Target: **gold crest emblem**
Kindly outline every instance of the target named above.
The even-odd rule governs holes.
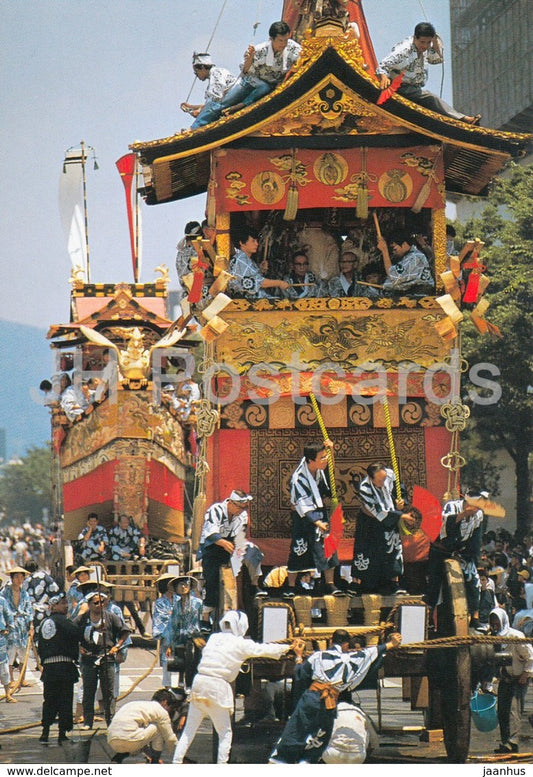
[[[283,197],[285,193],[285,184],[281,176],[276,172],[267,170],[259,173],[252,179],[250,187],[253,196],[259,203],[271,205],[280,201]]]
[[[339,154],[331,152],[326,152],[316,159],[313,166],[313,171],[316,179],[326,185],[333,186],[338,185],[346,179],[348,172],[348,165],[345,159]]]
[[[394,168],[387,171],[380,176],[378,182],[378,190],[383,198],[392,203],[400,203],[407,199],[410,195],[413,188],[413,184],[411,176],[404,170]]]

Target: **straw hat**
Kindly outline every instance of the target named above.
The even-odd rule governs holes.
[[[25,575],[29,575],[29,572],[23,568],[19,566],[16,566],[8,570],[7,574],[12,575],[17,573],[21,573]]]
[[[85,566],[82,565],[74,570],[72,574],[76,576],[80,573],[81,573],[85,572],[90,574],[91,570],[89,567]]]

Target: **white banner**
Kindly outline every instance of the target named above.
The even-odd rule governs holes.
[[[73,268],[82,268],[87,279],[87,243],[85,231],[85,226],[82,181],[82,158],[80,149],[73,149],[66,152],[63,171],[60,176],[59,187],[59,205],[60,217],[65,237],[68,252]]]

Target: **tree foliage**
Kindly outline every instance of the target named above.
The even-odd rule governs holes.
[[[482,364],[492,365],[484,373],[486,378],[492,374],[501,388],[501,396],[498,401],[487,404],[472,403],[473,437],[488,457],[495,451],[502,448],[508,451],[515,464],[517,496],[517,530],[522,534],[530,529],[529,500],[530,483],[528,458],[531,452],[532,419],[531,414],[531,392],[533,384],[532,343],[533,257],[533,166],[521,167],[513,164],[509,179],[498,180],[482,214],[464,225],[463,233],[465,238],[479,237],[485,244],[481,256],[491,282],[484,296],[491,302],[485,318],[499,327],[504,338],[479,334],[467,316],[462,333],[462,351],[470,366]],[[485,390],[476,388],[477,397],[485,399],[491,395],[492,389]],[[466,381],[465,390],[470,393],[474,387]]]
[[[52,491],[51,478],[51,452],[49,447],[30,447],[23,458],[16,462],[5,463],[0,470],[0,510],[3,515],[4,522],[11,524],[26,522],[38,522],[42,520],[44,508],[51,514]]]

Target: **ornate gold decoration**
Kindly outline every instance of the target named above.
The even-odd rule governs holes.
[[[207,437],[212,435],[219,421],[219,412],[211,407],[211,403],[206,399],[200,399],[197,404],[196,414],[197,418],[196,430],[199,437]]]
[[[313,171],[316,179],[326,185],[333,186],[338,185],[344,181],[348,173],[348,164],[342,155],[334,152],[326,152],[315,160],[313,167]]]
[[[264,426],[268,420],[268,412],[265,406],[252,403],[245,409],[245,417],[247,425],[251,427],[258,428]]]
[[[177,343],[185,335],[186,329],[176,329],[163,337],[148,348],[145,347],[144,334],[139,327],[129,328],[123,327],[123,336],[128,339],[128,344],[125,350],[119,349],[117,345],[99,332],[86,326],[80,325],[80,331],[90,342],[100,346],[106,347],[115,352],[119,369],[125,381],[135,382],[134,388],[140,388],[146,385],[151,372],[151,363],[152,353],[159,348],[167,348]],[[123,296],[119,299],[126,305],[127,299]]]
[[[427,401],[425,405],[425,409],[426,417],[420,422],[420,426],[427,427],[431,427],[440,426],[442,423],[442,418],[440,412],[441,406],[431,402]]]
[[[225,179],[229,181],[229,184],[226,190],[226,197],[234,200],[240,205],[249,204],[250,202],[248,195],[241,191],[246,188],[246,182],[242,180],[242,174],[236,171],[232,172],[227,174]]]
[[[342,309],[334,310],[332,304],[323,308],[320,313],[308,311],[288,317],[282,312],[267,308],[269,315],[263,318],[257,312],[253,317],[226,308],[225,315],[231,326],[214,344],[217,362],[225,362],[242,374],[254,365],[264,363],[282,371],[296,359],[303,369],[314,368],[332,361],[342,368],[352,368],[367,362],[375,362],[394,368],[402,361],[416,362],[424,368],[443,360],[450,348],[439,336],[432,325],[438,313],[429,314],[417,309],[380,310],[348,312]]]
[[[356,426],[366,426],[372,421],[372,413],[369,405],[365,405],[357,403],[353,403],[350,407],[348,412],[348,416],[351,423]]]
[[[272,205],[280,201],[285,196],[285,184],[283,179],[278,173],[271,171],[262,171],[254,176],[251,182],[250,187],[252,195],[257,201],[266,204]]]
[[[156,284],[161,284],[162,282],[165,286],[168,286],[169,280],[169,269],[167,265],[161,264],[156,267],[154,271],[161,273],[161,277],[156,279]]]
[[[288,173],[283,179],[284,181],[298,184],[300,186],[304,186],[312,182],[308,176],[307,171],[307,165],[300,161],[292,154],[284,154],[280,156],[270,157],[269,161],[280,170]]]
[[[220,414],[220,418],[224,423],[227,428],[236,429],[246,429],[247,425],[244,419],[244,411],[242,402],[232,402],[221,409]]]
[[[296,411],[296,420],[298,425],[306,427],[314,426],[318,427],[318,423],[316,415],[310,403],[307,403],[302,405],[298,405]]]
[[[419,402],[411,401],[400,407],[401,418],[404,423],[411,425],[418,424],[422,418],[423,410]]]
[[[269,427],[275,429],[285,429],[294,427],[294,422],[295,406],[292,397],[281,397],[269,407]]]
[[[258,127],[255,134],[261,136],[296,136],[318,134],[342,129],[343,134],[377,134],[402,132],[400,123],[360,97],[356,93],[349,89],[335,76],[329,75],[320,81],[313,89],[297,100],[271,120]]]
[[[433,236],[432,243],[435,260],[435,270],[437,281],[437,289],[442,288],[442,284],[441,273],[446,270],[447,262],[446,237],[446,218],[445,209],[435,209],[433,212]],[[444,186],[441,193],[445,201]]]
[[[86,274],[84,269],[81,266],[77,265],[72,268],[70,277],[69,282],[73,287],[73,289],[78,289],[82,288],[85,282],[86,278]]]
[[[230,227],[230,213],[223,211],[218,211],[216,215],[216,229],[217,235],[216,242],[217,252],[229,258],[231,250]]]
[[[413,182],[411,176],[404,170],[393,168],[380,175],[378,182],[378,189],[383,198],[392,203],[400,203],[407,199],[410,195],[413,188]]]
[[[366,66],[361,48],[357,39],[351,36],[340,36],[337,35],[329,37],[320,36],[318,37],[309,37],[302,41],[302,51],[299,59],[297,72],[303,69],[308,69],[312,62],[319,58],[327,47],[331,47],[335,49],[342,58],[347,63],[357,70],[368,79],[367,73],[365,72]]]
[[[470,416],[470,408],[466,405],[462,404],[459,399],[458,400],[442,405],[440,413],[445,420],[445,427],[450,431],[462,431],[466,428],[467,420]]]

